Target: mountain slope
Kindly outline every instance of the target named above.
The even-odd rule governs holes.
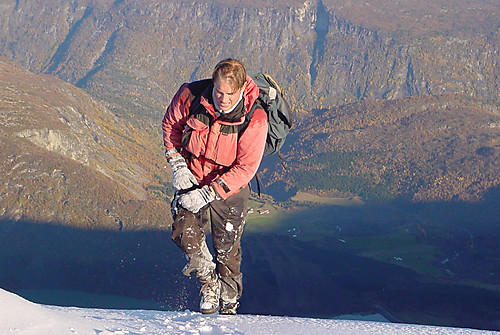
[[[2,149],[0,163],[1,181],[0,215],[4,218],[69,223],[76,225],[106,227],[112,229],[157,226],[168,222],[168,207],[162,198],[166,190],[162,190],[161,178],[167,178],[162,166],[160,143],[156,143],[149,134],[121,121],[82,91],[52,76],[32,74],[0,59],[0,139]],[[163,191],[155,194],[151,191],[151,187]]]
[[[346,105],[334,109],[318,111],[317,116],[305,120],[297,126],[291,142],[285,148],[285,161],[289,163],[288,169],[281,172],[279,177],[266,173],[269,179],[268,184],[282,182],[303,191],[319,192],[324,195],[351,196],[360,195],[367,199],[386,200],[401,196],[418,201],[444,201],[452,199],[469,200],[479,200],[487,190],[500,184],[500,110],[498,105],[486,104],[480,100],[466,95],[443,95],[414,97],[392,101],[369,101]]]

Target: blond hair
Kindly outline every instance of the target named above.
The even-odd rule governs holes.
[[[247,74],[244,64],[238,60],[229,58],[221,61],[216,65],[212,74],[212,79],[214,82],[218,80],[224,80],[228,82],[234,89],[241,89],[245,83]]]

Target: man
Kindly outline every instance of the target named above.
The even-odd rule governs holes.
[[[246,72],[244,65],[239,60],[227,59],[216,64],[211,79],[183,84],[173,98],[166,111],[162,125],[166,157],[172,169],[174,186],[176,195],[172,204],[174,220],[172,227],[172,238],[185,254],[188,262],[182,271],[186,276],[195,275],[202,283],[200,309],[203,314],[236,314],[242,292],[241,255],[241,239],[245,224],[246,206],[250,192],[249,183],[257,171],[263,155],[268,129],[266,112],[259,106],[254,112],[249,122],[244,122],[259,94],[259,89]],[[212,238],[215,260],[208,249],[203,228],[209,221],[211,225]],[[241,125],[246,125],[244,132]]]

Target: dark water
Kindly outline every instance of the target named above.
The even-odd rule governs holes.
[[[396,204],[357,208],[320,207],[296,214],[294,225],[303,224],[302,229],[321,219],[322,229],[331,227],[331,232],[319,237],[298,238],[287,234],[286,228],[291,222],[276,226],[276,231],[264,234],[248,233],[243,238],[243,255],[244,290],[241,313],[299,316],[314,316],[333,317],[337,315],[386,312],[393,320],[407,323],[426,324],[500,330],[500,292],[486,288],[500,285],[499,262],[500,258],[498,198],[492,197],[487,202],[473,205],[461,203],[416,205]],[[55,225],[0,221],[0,287],[42,303],[86,307],[179,310],[198,310],[198,282],[181,275],[184,259],[177,247],[171,242],[169,232],[155,231],[84,231]],[[340,225],[346,239],[358,236],[375,236],[399,227],[409,220],[417,225],[424,224],[429,234],[427,242],[452,254],[458,250],[463,254],[449,265],[456,276],[427,277],[400,266],[359,256],[332,239]],[[463,284],[467,278],[484,283],[484,288]],[[475,245],[471,248],[471,234]],[[317,229],[310,225],[311,233]]]

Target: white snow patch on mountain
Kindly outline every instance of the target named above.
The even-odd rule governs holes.
[[[289,317],[281,317],[257,315],[247,315],[225,316],[219,315],[205,316],[192,311],[178,312],[150,311],[142,310],[114,310],[48,306],[33,303],[7,291],[0,289],[0,335],[16,334],[29,335],[136,335],[196,334],[205,335],[246,334],[258,335],[263,334],[327,334],[332,335],[385,334],[434,334],[439,335],[454,334],[500,334],[496,332],[469,329],[438,327],[349,320],[335,320]]]

